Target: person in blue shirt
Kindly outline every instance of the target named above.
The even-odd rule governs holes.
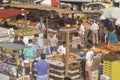
[[[116,33],[116,29],[114,28],[113,27],[112,32],[111,31],[108,35],[108,45],[116,45],[118,41]]]
[[[27,48],[23,50],[24,59],[27,60],[29,60],[30,57],[30,75],[32,72],[32,66],[34,59],[36,56],[36,46],[33,44],[31,39],[29,39],[28,42],[27,46],[30,46],[30,48]]]
[[[41,60],[36,63],[35,67],[35,71],[37,71],[37,76],[36,80],[49,80],[49,70],[50,66],[48,62],[45,61],[46,55],[45,54],[41,54]]]
[[[43,33],[39,33],[41,34],[35,34],[34,37],[33,42],[36,46],[37,52],[37,56],[39,56],[43,53],[44,45],[44,38]]]

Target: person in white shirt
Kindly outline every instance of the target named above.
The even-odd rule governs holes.
[[[84,35],[85,29],[83,25],[82,26],[82,22],[80,23],[78,23],[79,28],[78,33],[80,34],[81,40],[81,46],[84,46]]]
[[[57,52],[62,55],[66,53],[66,42],[62,42],[64,43],[58,47]]]
[[[91,68],[93,63],[93,59],[94,53],[92,50],[90,50],[91,47],[89,47],[89,50],[86,54],[85,58],[86,60],[86,64],[85,69],[88,73],[90,79],[88,80],[91,80]]]
[[[46,28],[42,20],[40,22],[38,21],[37,25],[36,23],[36,28],[41,30],[42,33],[45,34],[45,30]]]
[[[99,41],[99,40],[98,36],[99,38],[98,34],[99,26],[95,21],[96,20],[91,20],[91,25],[90,29],[92,32],[92,44],[94,45],[98,45]]]

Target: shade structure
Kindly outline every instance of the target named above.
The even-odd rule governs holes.
[[[60,1],[58,0],[42,0],[41,3],[41,5],[54,6],[59,6],[60,5]]]
[[[104,12],[101,14],[108,18],[110,18],[119,19],[120,17],[120,8],[114,7],[110,7],[112,8],[101,9],[100,11]]]
[[[54,10],[59,13],[62,14],[62,13],[71,14],[84,13],[80,11],[68,10],[62,9],[55,7],[42,5],[30,4],[8,4],[8,6],[13,7],[20,8],[22,8],[25,9],[23,8],[28,9],[33,9],[44,10],[49,11]],[[1,5],[5,7],[6,5],[7,4],[3,4]],[[94,13],[95,13],[95,12],[94,11]]]
[[[27,10],[23,10],[11,9],[0,9],[0,19],[8,18],[11,17],[16,16],[20,14],[30,12]]]

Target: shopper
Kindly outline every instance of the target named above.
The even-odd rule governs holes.
[[[44,35],[45,33],[45,26],[43,22],[43,20],[42,20],[38,21],[38,22],[36,26],[37,29],[41,29],[40,30]]]
[[[89,78],[89,80],[91,80],[91,69],[93,61],[94,52],[91,50],[90,51],[91,46],[87,47],[89,48],[89,50],[86,54],[85,58],[86,60],[86,64],[85,69],[88,74]]]
[[[36,34],[34,35],[33,44],[36,45],[37,52],[37,56],[39,56],[43,53],[44,45],[44,40],[43,33],[39,33],[41,34]]]
[[[81,38],[81,46],[84,46],[84,39],[85,41],[84,37],[85,39],[84,32],[85,34],[85,29],[83,25],[82,26],[83,21],[79,22],[81,23],[78,23],[79,28],[78,26],[79,29],[78,32]]]
[[[99,42],[99,40],[98,36],[99,38],[98,34],[99,26],[96,22],[95,20],[91,20],[91,25],[90,29],[92,32],[92,41],[93,45],[96,45],[97,46]]]
[[[23,36],[20,36],[20,40],[18,40],[18,44],[26,45],[25,44],[23,41]]]
[[[51,53],[53,53],[53,51],[57,51],[58,41],[58,39],[56,37],[53,33],[50,33],[50,38],[47,40],[49,40]]]
[[[35,71],[37,71],[37,76],[36,80],[49,80],[49,70],[50,66],[48,62],[45,61],[46,56],[44,55],[46,54],[41,54],[41,60],[36,63],[35,67]]]
[[[112,32],[111,31],[108,35],[108,45],[116,45],[118,41],[116,33],[116,29],[114,28],[113,27]]]
[[[66,42],[63,42],[62,45],[59,46],[57,50],[58,53],[62,55],[66,53]]]
[[[19,36],[15,35],[13,43],[14,43],[18,44],[19,38]]]
[[[104,24],[102,19],[99,24],[99,32],[100,42],[103,42],[104,38]]]
[[[105,42],[104,40],[105,44],[108,42],[107,37],[108,39],[108,34],[109,32],[106,26],[104,28],[104,34],[105,34],[104,38]]]
[[[32,72],[32,65],[34,60],[36,56],[36,46],[33,44],[31,39],[29,39],[28,42],[27,46],[31,46],[30,47],[23,50],[24,59],[27,60],[29,60],[30,57],[30,75]]]
[[[18,44],[25,45],[25,43],[23,41],[23,36],[20,36],[20,38],[17,42]],[[24,59],[23,50],[19,50],[19,56],[23,59]]]
[[[44,50],[43,48],[43,53],[46,55],[51,55],[50,45],[47,39],[45,42]]]

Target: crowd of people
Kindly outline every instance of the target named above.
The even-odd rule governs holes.
[[[86,37],[85,34],[89,36],[87,36],[87,42],[90,42],[88,40],[92,40],[91,41],[90,43],[94,46],[99,46],[100,43],[104,43],[109,45],[113,45],[113,42],[115,46],[116,45],[118,41],[118,39],[117,39],[119,35],[116,34],[116,29],[117,31],[116,27],[117,28],[114,24],[114,22],[109,20],[110,19],[102,20],[95,20],[93,19],[89,21],[90,24],[88,32],[89,32],[88,34],[86,29],[85,31],[85,26],[81,24],[79,27],[79,31],[84,33],[82,34],[80,33],[81,36],[79,37],[83,38],[81,40],[82,45],[84,40],[85,42],[84,37]],[[119,32],[118,30],[117,32]]]
[[[21,51],[19,51],[19,53],[21,57],[21,59],[26,60],[28,60],[30,57],[30,75],[34,71],[33,66],[35,66],[35,71],[37,71],[37,76],[36,80],[48,80],[48,75],[50,66],[48,62],[45,61],[46,55],[50,55],[56,53],[62,55],[66,53],[66,40],[63,41],[61,45],[59,42],[58,38],[55,33],[50,33],[46,40],[45,41],[45,37],[46,31],[45,33],[46,28],[43,22],[41,20],[36,26],[37,29],[41,30],[41,33],[39,34],[35,34],[33,39],[29,39],[25,37],[16,35],[14,39],[14,43],[30,46],[32,47],[25,49]],[[118,41],[116,32],[116,28],[111,24],[114,23],[107,20],[109,19],[103,20],[94,20],[96,19],[84,20],[86,21],[79,19],[79,17],[78,16],[74,25],[73,23],[71,26],[75,26],[77,29],[77,30],[72,37],[72,41],[79,42],[78,44],[74,43],[78,46],[76,48],[80,49],[86,45],[87,45],[86,42],[90,44],[92,45],[90,46],[96,46],[96,47],[100,45],[100,43],[103,43],[109,45],[116,45]],[[92,51],[90,51],[86,53],[86,72],[87,70],[90,76],[91,73],[91,66],[93,61],[92,58],[94,54]],[[36,63],[36,65],[33,64],[34,61],[36,57],[41,57],[41,60]],[[88,23],[90,25],[88,26],[84,25],[84,23]],[[67,80],[71,80],[69,79],[64,79]],[[85,28],[88,27],[88,29]],[[73,43],[72,45],[74,45]]]

